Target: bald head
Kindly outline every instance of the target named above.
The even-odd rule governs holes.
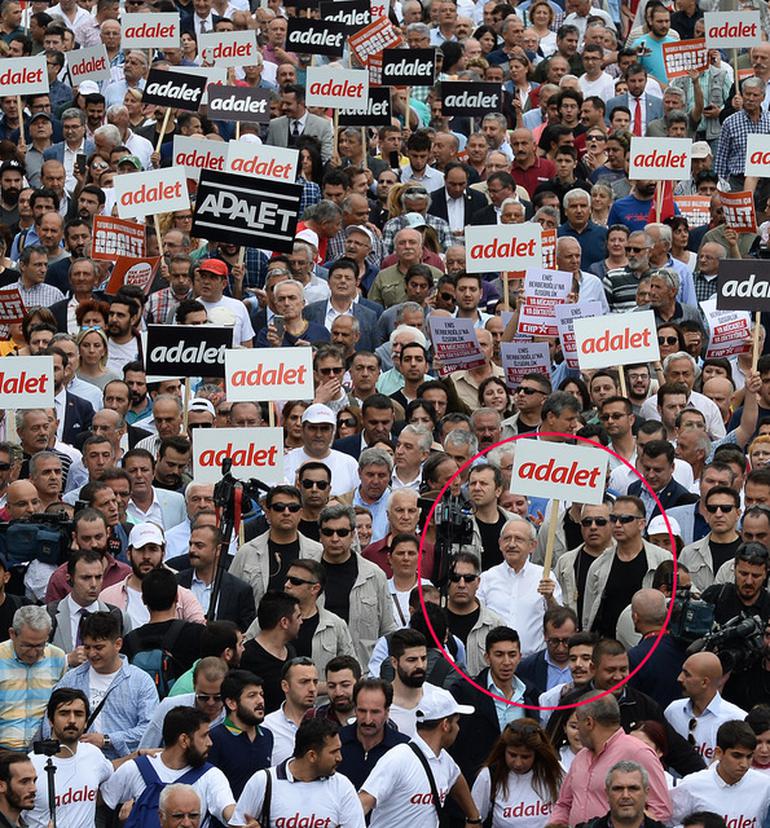
[[[694,676],[707,680],[716,684],[722,678],[723,672],[720,660],[715,653],[707,652],[701,652],[692,655],[685,661],[683,667]]]
[[[667,610],[666,599],[662,592],[655,589],[643,589],[636,592],[632,598],[631,606],[632,614],[636,628],[642,633],[661,628],[665,621]]]

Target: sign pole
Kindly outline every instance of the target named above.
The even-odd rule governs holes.
[[[621,396],[627,398],[628,396],[627,391],[624,371],[623,366],[620,366],[619,377],[619,381],[621,393]]]
[[[18,442],[18,436],[16,426],[16,413],[15,409],[5,409],[5,422],[6,426],[5,431],[6,434],[5,439],[10,442]]]
[[[184,403],[183,418],[183,429],[186,434],[188,430],[189,406],[191,391],[191,378],[187,377],[185,380]]]
[[[159,216],[156,212],[153,216],[153,221],[156,234],[159,255],[163,256],[162,251],[162,246],[161,231],[159,219]]]
[[[366,131],[366,127],[363,126],[359,129],[361,130],[362,152],[362,166],[365,170],[368,167],[367,162],[367,148]]]
[[[759,342],[760,320],[760,311],[755,311],[753,337],[752,360],[752,372],[756,372],[759,356]]]
[[[272,401],[268,401],[268,410],[269,424],[270,428],[275,427],[275,413],[273,403]]]
[[[406,89],[406,96],[405,119],[405,128],[410,130],[410,109],[411,87],[407,86]]]
[[[24,146],[25,142],[24,135],[23,112],[22,96],[17,94],[16,98],[17,102],[17,107],[19,122],[19,144]]]
[[[236,141],[240,139],[240,136],[241,122],[239,121],[236,122],[235,135],[235,139]]]
[[[511,307],[510,302],[510,288],[509,283],[510,275],[510,271],[508,271],[503,273],[503,298],[505,305],[509,308]]]
[[[662,207],[663,187],[666,185],[661,181],[656,182],[656,224],[661,222]]]
[[[165,134],[168,124],[171,112],[171,108],[167,106],[164,116],[159,137],[156,143],[155,152],[159,154],[161,150],[161,148]]]
[[[556,498],[551,501],[551,514],[548,528],[547,541],[542,576],[544,580],[549,578],[551,569],[555,539],[555,535],[559,516],[560,502],[560,498]]]

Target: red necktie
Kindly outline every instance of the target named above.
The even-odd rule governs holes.
[[[642,137],[642,113],[640,99],[637,98],[634,112],[633,131],[634,136]]]

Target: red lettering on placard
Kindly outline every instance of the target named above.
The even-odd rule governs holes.
[[[637,153],[634,158],[633,164],[637,167],[653,169],[665,167],[682,168],[686,167],[687,157],[687,152],[676,153],[670,150],[665,153],[661,153],[656,150],[649,154]]]
[[[524,479],[594,488],[597,484],[598,479],[601,473],[601,468],[597,466],[590,469],[585,468],[579,469],[580,463],[576,459],[568,466],[557,466],[555,459],[551,458],[548,462],[539,464],[531,462],[523,463],[519,469],[519,477]]]
[[[220,450],[208,449],[201,451],[199,458],[199,465],[203,467],[213,467],[220,468],[224,459],[231,458],[234,467],[265,466],[276,466],[277,445],[269,448],[256,448],[254,444],[250,443],[247,448],[233,449],[233,442],[228,442],[225,448]]]
[[[174,156],[176,165],[206,169],[210,169],[224,171],[224,157],[209,151],[203,156],[194,151],[189,153],[179,152]]]
[[[757,38],[757,28],[755,23],[749,24],[742,22],[731,24],[726,22],[720,26],[713,26],[709,29],[708,38]]]
[[[259,156],[255,155],[250,159],[244,159],[236,158],[231,163],[231,171],[237,172],[247,173],[275,178],[282,178],[287,180],[294,181],[294,170],[292,164],[278,163],[275,159],[265,160],[260,160]]]
[[[728,815],[725,815],[724,818],[727,828],[756,828],[756,817],[748,818],[742,815],[732,819],[728,819]]]
[[[103,55],[102,57],[96,58],[84,59],[70,67],[72,73],[77,76],[86,73],[90,73],[105,69],[106,67],[106,61]]]
[[[0,73],[0,88],[6,86],[11,86],[23,84],[40,83],[43,81],[43,68],[32,70],[24,66],[20,71],[13,72],[10,68]]]
[[[28,375],[26,371],[21,371],[19,375],[6,377],[5,372],[0,371],[0,393],[5,394],[28,394],[45,393],[49,375],[45,374],[34,376]]]
[[[302,365],[296,368],[287,368],[283,362],[275,369],[263,370],[261,365],[252,371],[238,370],[233,373],[231,384],[235,387],[253,387],[283,385],[300,385],[306,381],[306,366]]]
[[[134,27],[129,26],[123,33],[124,38],[168,38],[174,36],[175,26],[171,25],[156,24],[152,25],[144,23]]]
[[[756,151],[750,155],[750,162],[756,164],[770,164],[770,151],[764,152],[760,151]]]
[[[487,244],[477,244],[471,247],[470,253],[470,257],[477,260],[490,259],[515,256],[534,256],[536,241],[533,239],[526,241],[518,241],[515,239],[508,241],[503,241],[497,239]]]
[[[315,82],[310,85],[309,89],[310,95],[320,95],[354,99],[362,97],[363,93],[363,83],[352,83],[348,81],[337,82],[330,79],[324,82]]]
[[[161,201],[167,199],[178,198],[182,197],[181,182],[176,182],[173,184],[160,184],[149,187],[143,183],[136,192],[127,192],[122,195],[121,200],[121,204],[128,206]]]
[[[608,353],[633,348],[650,347],[650,329],[632,332],[629,327],[622,332],[611,337],[608,331],[598,337],[590,337],[584,340],[581,346],[582,352],[586,354],[597,353]]]
[[[317,817],[315,813],[305,816],[300,816],[300,812],[296,812],[292,817],[280,817],[275,820],[275,824],[276,828],[330,828],[331,824],[331,817]]]
[[[242,57],[252,55],[252,42],[247,43],[219,44],[212,49],[212,56],[215,60],[223,58]]]

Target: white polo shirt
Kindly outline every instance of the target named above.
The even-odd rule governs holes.
[[[277,826],[306,826],[310,828],[365,828],[364,813],[353,784],[343,775],[338,773],[309,782],[296,781],[291,772],[291,760],[268,769],[272,779],[272,789],[270,803],[270,825],[261,828],[273,828]],[[230,825],[242,826],[247,824],[246,815],[259,819],[263,805],[266,775],[264,770],[259,770],[249,779],[237,803]]]
[[[287,717],[284,711],[285,701],[280,708],[265,716],[262,726],[272,732],[274,739],[272,758],[273,762],[276,766],[293,755],[295,739],[298,728],[294,721]]]
[[[376,798],[376,804],[371,814],[370,828],[437,828],[438,819],[428,778],[423,766],[408,744],[401,743],[388,751],[377,763],[360,790]],[[442,805],[460,775],[460,768],[443,748],[437,757],[433,750],[416,734],[411,741],[424,753],[432,771]]]
[[[531,770],[525,774],[509,773],[507,780],[507,796],[503,795],[502,789],[497,790],[494,803],[493,825],[511,825],[515,822],[516,828],[542,828],[549,820],[554,803],[546,790],[537,792],[534,774]],[[472,789],[472,796],[482,819],[486,819],[490,811],[491,797],[491,780],[489,768],[482,768],[477,777]]]
[[[691,699],[687,698],[674,700],[664,711],[665,718],[673,728],[686,740],[691,734],[695,740],[695,749],[705,760],[708,765],[714,757],[718,727],[726,721],[737,720],[744,721],[747,713],[738,706],[724,700],[718,692],[700,716],[695,716]],[[694,719],[694,726],[690,729],[690,723]]]

